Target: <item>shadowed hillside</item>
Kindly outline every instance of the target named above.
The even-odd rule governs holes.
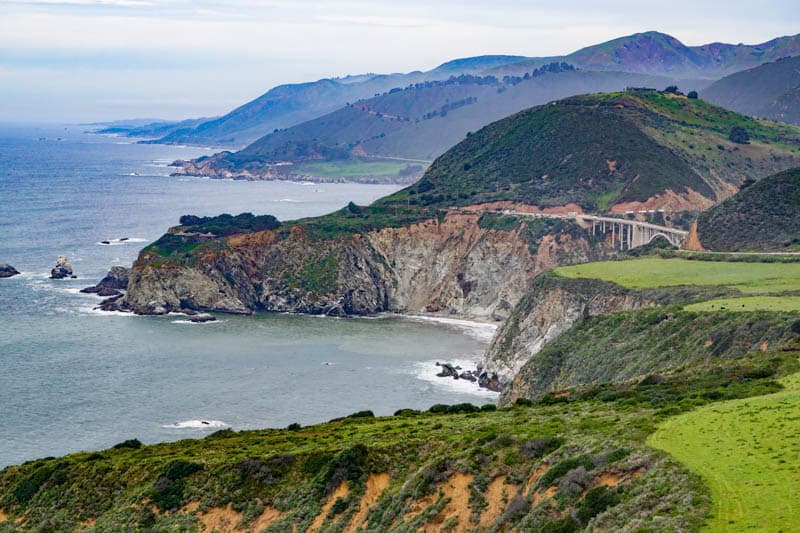
[[[746,187],[738,193],[719,205],[701,214],[698,221],[698,235],[703,246],[714,251],[770,251],[775,252],[800,250],[800,168],[796,168],[768,177]]]

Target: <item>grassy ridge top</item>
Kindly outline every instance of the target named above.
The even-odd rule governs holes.
[[[590,278],[613,282],[624,287],[635,289],[692,285],[709,286],[726,286],[750,294],[765,294],[800,291],[800,263],[759,263],[689,260],[677,258],[665,259],[657,257],[646,257],[632,260],[599,262],[557,268],[553,271],[558,275],[570,278]]]
[[[713,201],[721,191],[740,184],[746,177],[759,178],[769,174],[776,165],[786,168],[799,164],[800,128],[754,119],[728,111],[703,101],[651,91],[602,94],[574,97],[524,111],[494,123],[473,134],[436,160],[418,183],[388,198],[384,202],[416,202],[424,205],[441,204],[461,205],[498,200],[512,200],[547,206],[576,202],[588,210],[603,210],[614,203],[645,200],[668,189],[683,194],[690,189]],[[734,126],[744,128],[753,140],[750,147],[740,147],[727,139]]]
[[[698,220],[698,236],[704,246],[716,251],[791,251],[800,250],[800,168],[795,168],[763,179],[747,187],[721,204],[701,213]]]

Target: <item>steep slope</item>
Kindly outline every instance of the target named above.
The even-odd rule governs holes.
[[[526,77],[501,80],[491,77],[459,76],[445,81],[421,83],[352,104],[334,112],[290,128],[269,134],[236,153],[224,153],[182,164],[182,172],[213,177],[271,177],[304,173],[303,167],[296,164],[311,160],[338,161],[355,158],[399,158],[423,161],[430,161],[464,138],[467,133],[510,114],[532,106],[575,94],[620,90],[630,85],[646,85],[665,86],[671,83],[671,79],[625,73],[576,71],[566,64],[550,64],[549,70],[541,69]],[[275,165],[288,162],[295,165]]]
[[[755,68],[733,74],[717,81],[702,92],[702,97],[721,106],[744,114],[772,119],[800,125],[800,55],[759,66]]]
[[[469,136],[434,162],[419,183],[382,201],[386,204],[439,205],[459,205],[503,201],[520,202],[545,207],[576,203],[584,210],[622,212],[628,210],[664,208],[668,210],[703,209],[728,196],[747,178],[757,178],[800,164],[796,144],[800,139],[800,128],[757,120],[733,113],[699,100],[649,91],[575,97],[527,110],[492,124]],[[744,128],[753,140],[748,144],[736,144],[727,139],[733,126]]]
[[[698,236],[702,245],[709,250],[718,251],[762,251],[775,252],[800,250],[800,168],[795,168],[790,170],[765,178],[745,188],[722,203],[702,213],[699,217],[697,226]]]
[[[242,314],[257,311],[298,312],[339,316],[383,312],[436,312],[476,318],[502,320],[524,292],[529,279],[547,268],[609,256],[612,247],[597,241],[574,223],[558,220],[514,220],[512,224],[497,225],[483,222],[480,213],[453,212],[431,209],[364,208],[352,206],[331,215],[288,223],[276,229],[255,231],[230,227],[232,220],[220,222],[221,216],[200,226],[187,224],[187,220],[141,252],[134,265],[125,297],[109,303],[109,308],[151,314],[203,309]]]

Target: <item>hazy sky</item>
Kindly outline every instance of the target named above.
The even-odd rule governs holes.
[[[221,114],[278,84],[311,80],[350,73],[425,70],[452,58],[493,53],[529,55],[557,55],[623,35],[648,30],[663,31],[691,45],[716,41],[758,43],[782,35],[800,33],[800,10],[796,0],[718,1],[693,0],[592,2],[588,1],[448,0],[297,1],[273,0],[0,0],[0,121],[81,121],[136,117],[178,118]]]

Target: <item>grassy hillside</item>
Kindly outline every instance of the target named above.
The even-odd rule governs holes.
[[[773,379],[797,368],[791,358],[775,355],[731,360],[720,359],[711,365],[690,366],[655,383],[604,388],[533,404],[497,409],[468,406],[435,406],[427,413],[404,410],[392,417],[374,418],[367,412],[316,426],[242,432],[220,431],[204,439],[148,446],[129,440],[109,450],[34,461],[0,471],[0,531],[91,529],[105,531],[156,529],[233,531],[236,525],[258,531],[356,531],[410,531],[419,529],[449,531],[501,531],[510,528],[528,531],[618,530],[631,526],[652,531],[698,530],[709,505],[705,488],[675,462],[646,448],[644,441],[662,419],[721,398],[740,398],[780,389]]]
[[[751,69],[733,74],[717,81],[702,91],[702,97],[717,104],[740,113],[796,124],[800,124],[800,101],[797,96],[800,85],[800,55],[794,57],[784,58],[772,63],[767,63]]]
[[[800,250],[800,168],[795,168],[766,178],[748,186],[721,204],[700,214],[698,221],[698,236],[704,247],[716,251],[768,251],[775,252]]]
[[[334,162],[362,158],[403,158],[425,163],[429,162],[463,139],[468,132],[476,130],[489,123],[526,108],[575,94],[620,90],[629,85],[667,86],[673,81],[668,78],[615,72],[574,71],[564,64],[565,71],[550,66],[523,77],[500,79],[495,77],[461,76],[447,80],[419,83],[349,104],[333,112],[290,128],[274,131],[236,153],[216,156],[215,168],[243,171],[258,171],[280,161],[300,162],[320,160]],[[280,169],[286,172],[304,172],[306,168],[294,166]]]
[[[435,161],[419,182],[383,201],[403,203],[461,205],[500,200],[514,200],[542,206],[562,205],[573,201],[587,210],[597,211],[618,203],[644,201],[667,190],[690,197],[696,192],[709,202],[726,195],[747,178],[760,178],[780,169],[800,165],[800,128],[758,120],[721,109],[704,101],[654,92],[616,93],[575,97],[527,110],[492,124],[471,135]],[[733,127],[743,128],[753,140],[747,146],[734,143],[727,139]]]
[[[649,445],[667,452],[701,475],[710,488],[712,497],[712,508],[709,531],[750,531],[754,530],[791,531],[798,528],[796,496],[800,490],[800,477],[797,472],[800,447],[796,432],[795,418],[800,409],[800,375],[795,374],[780,381],[785,388],[780,392],[757,398],[724,402],[711,405],[666,421],[647,441]]]

